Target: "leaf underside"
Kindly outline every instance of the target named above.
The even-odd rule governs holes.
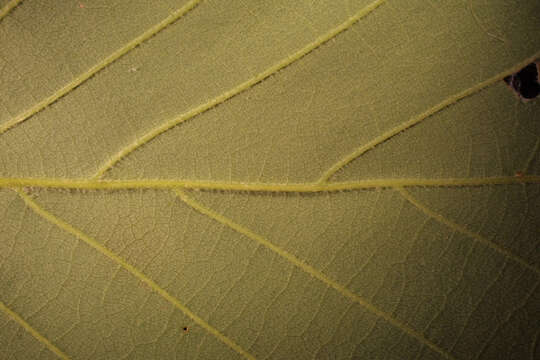
[[[540,289],[540,129],[538,100],[522,101],[503,80],[537,59],[540,53],[540,4],[536,1],[426,0],[246,1],[181,0],[91,1],[0,0],[0,359],[535,359],[540,358]]]

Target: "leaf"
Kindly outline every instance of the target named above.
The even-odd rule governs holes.
[[[147,359],[310,359],[539,359],[539,313],[540,129],[538,100],[523,102],[503,81],[540,57],[537,1],[420,0],[256,1],[169,0],[150,2],[0,0],[0,358]]]

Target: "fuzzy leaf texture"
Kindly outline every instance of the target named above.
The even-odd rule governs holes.
[[[503,80],[540,56],[540,3],[535,0],[331,0],[322,1],[118,0],[0,0],[0,359],[540,359],[540,239],[540,121],[538,100],[522,101]]]

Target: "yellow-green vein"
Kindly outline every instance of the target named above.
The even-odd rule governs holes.
[[[135,38],[89,69],[58,90],[54,93],[0,126],[0,135],[17,125],[25,121],[66,95],[99,72],[126,54],[139,45],[152,37],[176,21],[184,15],[196,7],[202,0],[191,0],[181,8],[175,11],[162,21]]]
[[[0,10],[0,21],[6,16],[16,7],[23,1],[21,0],[11,0],[1,9]]]
[[[538,275],[540,275],[540,269],[536,266],[530,264],[523,259],[497,244],[485,238],[479,234],[469,230],[465,227],[450,220],[432,210],[420,202],[404,189],[400,187],[396,187],[395,189],[399,194],[423,213],[429,217],[447,226],[451,229],[472,238],[474,240],[488,247],[514,262],[529,270],[534,272]]]
[[[203,113],[247,90],[274,74],[302,58],[311,52],[349,28],[361,19],[385,2],[387,0],[377,0],[362,9],[343,23],[316,39],[311,43],[248,80],[212,99],[166,122],[143,135],[111,157],[97,172],[93,178],[100,178],[119,161],[141,146],[147,143],[164,132],[174,127],[179,124]]]
[[[502,37],[492,33],[489,31],[478,17],[474,9],[473,4],[473,0],[469,0],[469,9],[474,20],[480,29],[487,35],[503,43],[507,42],[503,35]]]
[[[19,188],[24,187],[55,188],[89,190],[115,190],[138,189],[164,189],[181,188],[206,190],[260,192],[316,193],[321,192],[349,191],[366,189],[404,187],[450,187],[522,184],[531,183],[540,183],[540,175],[526,175],[521,177],[510,176],[470,178],[388,178],[362,180],[351,182],[317,183],[261,183],[227,182],[196,180],[164,179],[108,180],[52,178],[0,178],[0,188]]]
[[[461,100],[478,92],[483,89],[500,81],[505,77],[516,72],[539,57],[540,51],[533,56],[526,59],[512,67],[494,76],[471,87],[447,98],[438,104],[406,121],[369,141],[341,159],[333,165],[320,177],[319,182],[322,183],[327,182],[333,175],[358,157],[394,136],[414,126],[442,110],[456,103]]]
[[[190,310],[177,299],[135,267],[116,254],[105,247],[97,241],[76,228],[40,207],[35,201],[21,190],[17,189],[18,194],[33,211],[51,223],[57,226],[61,229],[73,235],[108,258],[116,263],[148,286],[154,291],[168,301],[196,323],[218,339],[241,355],[248,359],[255,359],[254,357],[229,338],[213,327]]]
[[[16,313],[10,309],[0,300],[0,309],[19,324],[34,337],[48,348],[52,352],[62,359],[69,360],[69,357],[36,330],[20,316]],[[2,352],[6,352],[3,349]]]
[[[400,322],[390,315],[371,304],[358,295],[328,277],[318,270],[307,264],[302,260],[282,249],[263,237],[210,209],[205,207],[193,199],[189,197],[182,191],[178,189],[173,189],[177,196],[185,203],[200,213],[209,217],[264,246],[302,270],[324,283],[352,301],[357,303],[371,312],[394,326],[447,359],[452,359],[452,356],[447,352],[429,340],[420,333],[407,325]]]

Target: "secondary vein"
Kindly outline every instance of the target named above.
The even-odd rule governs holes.
[[[235,96],[247,90],[300,59],[349,28],[361,19],[383,4],[387,0],[377,0],[362,9],[346,21],[315,40],[301,49],[278,62],[267,69],[235,87],[196,107],[168,121],[149,131],[111,157],[97,172],[93,178],[100,178],[118,162],[141,146],[147,143],[161,134],[179,124],[197,116],[221,104]]]
[[[488,247],[525,268],[539,275],[540,275],[540,269],[536,266],[530,264],[522,258],[501,246],[477,233],[476,233],[457,223],[448,219],[442,215],[432,210],[419,201],[403,188],[397,187],[395,189],[399,194],[423,213],[429,217],[432,218],[453,230],[463,234]]]
[[[260,235],[241,225],[236,223],[229,219],[210,209],[205,207],[176,188],[175,191],[176,195],[185,203],[197,211],[227,226],[237,232],[253,240],[269,249],[303,271],[316,278],[327,286],[333,288],[343,296],[358,304],[377,316],[383,319],[406,334],[410,336],[439,354],[446,359],[454,359],[449,353],[435,344],[420,333],[406,324],[399,321],[386,312],[378,308],[349,289],[328,277],[324,274],[290,253],[279,247],[274,244]]]
[[[6,4],[1,10],[0,8],[0,21],[5,17],[16,7],[23,1],[21,0],[12,0]]]
[[[125,55],[133,49],[149,39],[179,19],[198,5],[203,0],[192,0],[181,8],[175,11],[162,21],[132,40],[92,67],[52,94],[34,105],[0,126],[0,135],[14,127],[22,123],[46,108],[76,88],[99,72],[117,60]]]
[[[0,303],[0,309],[25,329],[29,333],[35,338],[43,344],[53,353],[63,360],[69,360],[70,358],[62,351],[57,347],[49,340],[41,334],[35,329],[18,314],[13,311],[6,306],[1,300]],[[5,349],[1,351],[5,353]]]
[[[27,206],[40,216],[61,229],[73,235],[112,261],[116,263],[138,279],[146,284],[157,293],[211,334],[244,357],[248,359],[255,359],[254,357],[237,344],[231,339],[212,326],[203,319],[194,313],[177,299],[138,269],[133,265],[129,263],[121,257],[104,246],[96,240],[92,238],[70,224],[57,217],[44,209],[30,197],[20,190],[17,190],[18,195],[23,199]]]
[[[438,104],[402,123],[362,145],[352,152],[341,159],[324,172],[318,181],[321,183],[327,182],[332,176],[354,160],[373,148],[404,131],[416,125],[435,114],[459,101],[476,93],[487,87],[496,83],[509,75],[514,73],[539,57],[540,57],[540,51],[510,68],[490,78],[447,98]]]

